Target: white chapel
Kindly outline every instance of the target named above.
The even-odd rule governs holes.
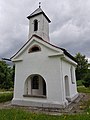
[[[44,107],[57,108],[64,108],[68,105],[70,101],[72,101],[77,98],[78,95],[76,83],[75,70],[77,64],[73,56],[64,49],[54,45],[50,43],[49,34],[49,24],[51,21],[43,11],[39,5],[39,8],[37,9],[31,14],[27,17],[29,21],[29,30],[28,41],[21,48],[11,59],[15,64],[15,73],[14,92],[14,96],[12,102],[13,105],[28,106]]]

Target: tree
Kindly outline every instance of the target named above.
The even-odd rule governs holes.
[[[79,53],[77,53],[75,57],[76,60],[78,64],[76,70],[76,79],[79,80],[83,80],[86,75],[88,71],[88,61],[85,56],[86,55],[82,55]]]
[[[88,73],[85,77],[83,82],[82,82],[85,87],[90,87],[90,73]]]
[[[12,87],[13,87],[13,69],[7,65],[5,61],[0,61],[0,86],[1,90],[3,87],[4,89],[8,89]]]

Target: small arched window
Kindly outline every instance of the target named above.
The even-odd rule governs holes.
[[[40,46],[36,45],[32,46],[29,50],[28,53],[41,51],[41,50]]]
[[[34,31],[37,31],[38,29],[38,20],[35,19],[34,22]]]

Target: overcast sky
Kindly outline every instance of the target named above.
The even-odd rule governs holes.
[[[64,48],[68,51],[73,55],[74,55],[79,52],[89,58],[90,58],[90,0],[41,0],[41,7],[42,9],[50,19],[51,20],[50,27],[50,42],[54,44]],[[0,58],[4,57],[6,58],[10,58],[13,54],[17,52],[28,39],[28,20],[26,17],[31,14],[34,10],[38,8],[38,4],[40,0],[0,0]]]

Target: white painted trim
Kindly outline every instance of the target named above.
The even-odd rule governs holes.
[[[24,60],[21,59],[12,59],[12,62],[20,62]]]
[[[54,57],[59,56],[63,56],[65,54],[59,53],[55,53],[57,54],[52,54],[47,57]]]

